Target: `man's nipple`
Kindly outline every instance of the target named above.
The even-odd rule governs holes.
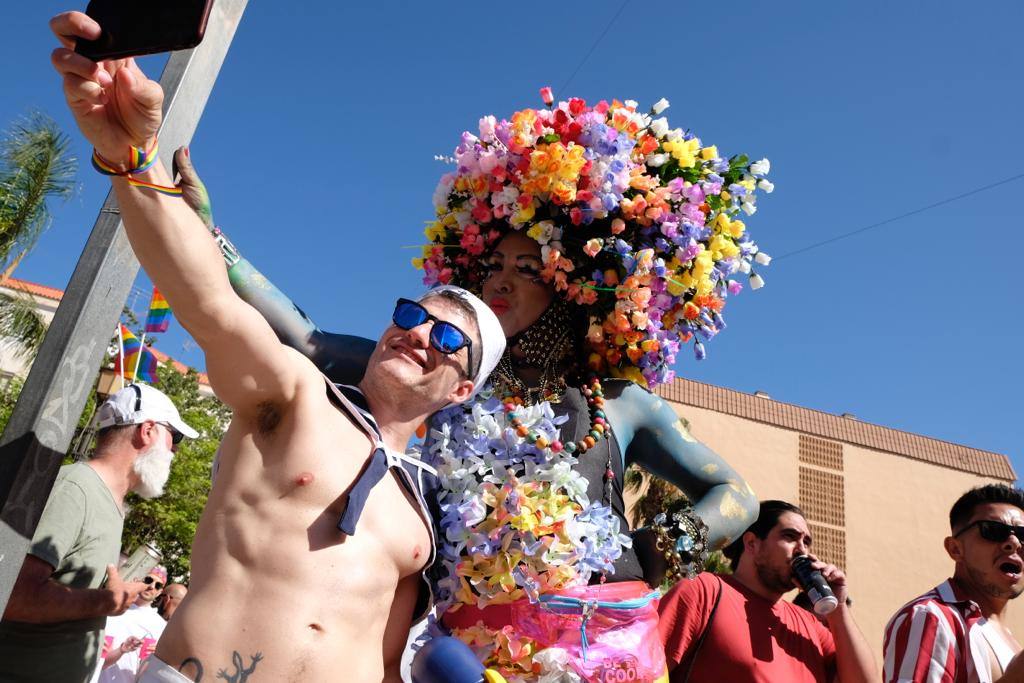
[[[308,485],[314,481],[314,475],[309,472],[302,472],[296,477],[295,481],[296,485],[300,486],[304,486]]]

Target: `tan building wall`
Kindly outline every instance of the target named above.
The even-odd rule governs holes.
[[[999,481],[1012,483],[1016,477],[1005,456],[972,449],[738,392],[682,379],[659,391],[687,422],[694,436],[721,455],[743,475],[761,499],[782,499],[799,504],[808,516],[818,554],[844,568],[848,573],[856,618],[881,663],[881,639],[886,621],[904,602],[938,584],[952,573],[952,564],[941,544],[948,532],[948,511],[953,502],[971,486]],[[1024,634],[1024,603],[1009,606],[1010,627]]]
[[[0,292],[6,296],[30,299],[34,304],[37,312],[47,325],[51,323],[59,303],[62,291],[14,279],[9,279],[6,283],[0,284]],[[29,359],[18,352],[18,343],[9,339],[0,338],[0,378],[7,378],[13,376],[23,377],[27,376],[30,366]]]

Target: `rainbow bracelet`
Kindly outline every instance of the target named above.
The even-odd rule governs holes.
[[[152,190],[170,196],[182,196],[182,190],[180,186],[167,186],[151,183],[134,178],[133,174],[143,173],[151,168],[157,162],[158,142],[154,141],[153,147],[147,151],[134,146],[130,146],[129,160],[130,168],[123,172],[116,169],[112,163],[102,157],[94,148],[92,158],[92,165],[101,174],[111,176],[117,176],[126,178],[129,184],[133,186]]]

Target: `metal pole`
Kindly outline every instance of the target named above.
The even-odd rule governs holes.
[[[0,441],[0,615],[3,612],[87,396],[139,266],[123,230],[113,190],[106,199]],[[170,151],[188,142],[194,133],[248,0],[216,0],[211,12],[204,41],[195,49],[171,54],[160,80],[165,94],[163,123],[160,133],[163,161],[169,167]]]

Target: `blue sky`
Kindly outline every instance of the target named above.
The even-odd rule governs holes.
[[[666,96],[671,125],[689,128],[725,153],[770,158],[776,192],[763,198],[748,227],[763,249],[777,258],[763,274],[769,286],[729,300],[729,329],[708,344],[708,359],[699,364],[683,353],[676,370],[684,376],[831,412],[1007,454],[1022,472],[1021,365],[1017,357],[1024,327],[1017,267],[1023,178],[808,251],[809,246],[1021,174],[1022,59],[1018,47],[1024,4],[1008,0],[966,5],[945,0],[769,3],[516,2],[485,9],[478,3],[251,2],[192,144],[192,155],[214,198],[215,218],[241,250],[327,329],[376,336],[387,321],[393,299],[421,288],[419,275],[409,264],[432,212],[431,195],[444,166],[432,157],[452,151],[462,130],[475,128],[479,116],[539,106],[538,87],[551,85],[557,97],[637,99],[644,107]],[[80,160],[90,153],[74,131],[49,61],[48,18],[67,4],[36,0],[4,4],[0,62],[8,66],[0,103],[0,126],[39,108],[72,133]],[[64,288],[110,184],[82,162],[78,197],[53,209],[57,220],[15,276]],[[157,347],[200,367],[202,357],[174,325]],[[143,62],[157,76],[161,59]]]

